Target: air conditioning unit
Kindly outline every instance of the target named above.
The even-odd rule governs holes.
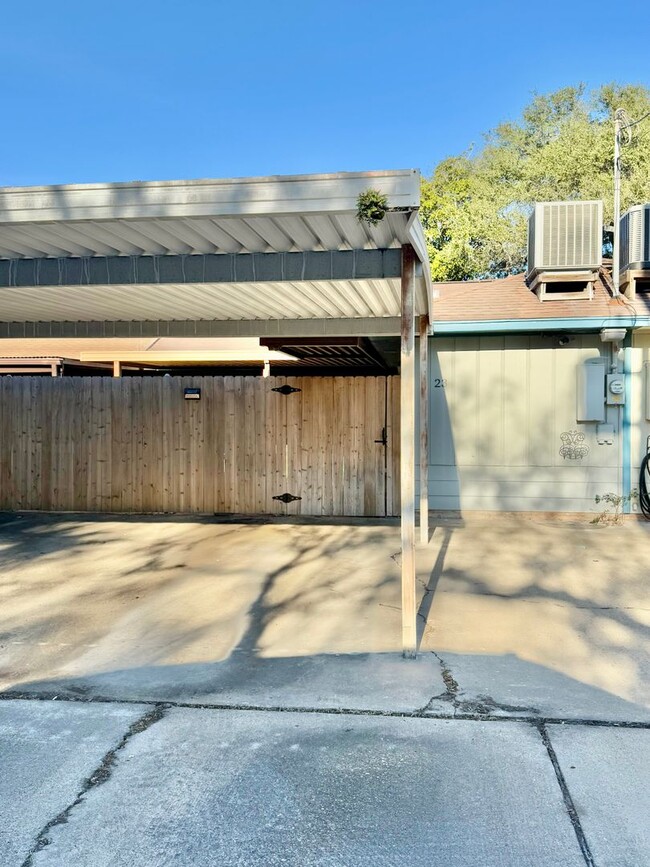
[[[603,205],[601,201],[536,202],[528,223],[528,263],[527,276],[529,284],[542,300],[592,297],[593,285],[602,262]]]
[[[630,298],[634,298],[638,292],[650,292],[650,203],[631,207],[620,219],[620,253],[619,262],[620,284],[621,291]]]
[[[620,252],[619,271],[623,272],[630,269],[637,270],[650,270],[650,203],[632,207],[621,217],[620,226]]]
[[[528,245],[528,274],[538,271],[599,269],[602,261],[602,246],[603,206],[601,201],[537,202],[529,220]]]

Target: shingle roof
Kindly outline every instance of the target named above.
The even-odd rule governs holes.
[[[632,304],[625,298],[616,299],[612,297],[609,274],[602,268],[594,287],[593,299],[581,298],[566,300],[545,300],[541,302],[535,293],[527,286],[524,273],[500,279],[434,283],[433,322],[456,322],[569,318],[588,318],[607,319],[620,316],[650,315],[650,306],[643,295]]]

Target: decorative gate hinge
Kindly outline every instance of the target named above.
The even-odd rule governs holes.
[[[287,384],[285,385],[271,389],[276,392],[280,393],[284,395],[288,395],[292,393],[301,391],[301,389],[293,387]]]
[[[272,499],[281,501],[286,504],[303,499],[299,496],[296,496],[286,492],[280,495],[273,496]]]

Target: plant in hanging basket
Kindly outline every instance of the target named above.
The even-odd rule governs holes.
[[[388,210],[388,200],[386,195],[375,189],[368,189],[359,195],[357,201],[357,218],[360,222],[364,222],[374,226],[381,222],[384,218]]]

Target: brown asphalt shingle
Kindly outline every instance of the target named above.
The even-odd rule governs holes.
[[[621,316],[650,315],[650,307],[644,297],[639,297],[633,305],[623,297],[619,300],[612,297],[608,275],[602,270],[595,284],[593,299],[551,300],[540,301],[536,294],[526,285],[524,274],[513,275],[502,279],[474,281],[434,283],[433,322],[458,322],[500,320],[510,321],[551,318],[585,318],[590,317],[605,319]]]

